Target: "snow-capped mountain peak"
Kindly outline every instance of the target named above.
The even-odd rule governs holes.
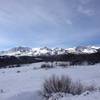
[[[75,49],[77,53],[94,53],[98,51],[96,49],[91,47],[92,46],[77,46],[79,47],[75,47],[77,48]]]
[[[31,48],[27,47],[23,47],[19,46],[20,47],[16,47],[9,50],[9,51],[14,52],[20,51],[21,52],[27,52],[31,51]]]
[[[39,48],[35,48],[23,47],[19,46],[21,47],[16,47],[6,51],[1,51],[0,53],[1,57],[2,55],[17,56],[33,56],[48,55],[55,55],[66,54],[71,53],[80,54],[89,53],[87,54],[96,53],[100,48],[100,47],[92,46],[80,46],[72,48],[62,49],[64,48],[55,48],[51,49],[47,47]]]
[[[24,47],[18,46],[20,47],[17,47],[10,49],[6,51],[2,51],[1,50],[0,55],[6,55],[13,56],[11,55],[17,56],[24,55],[31,52],[32,50],[32,49],[28,47]]]

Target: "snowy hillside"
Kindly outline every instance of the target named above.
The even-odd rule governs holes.
[[[86,47],[82,46],[78,46],[80,47],[68,48],[65,49],[61,48],[55,48],[51,49],[46,47],[42,48],[36,48],[22,47],[16,47],[6,51],[1,51],[0,53],[1,57],[3,55],[13,56],[11,55],[16,56],[33,56],[48,55],[56,55],[65,54],[72,53],[79,54],[83,54],[88,53],[86,54],[96,53],[99,48],[100,50],[100,47],[90,46],[84,46]]]
[[[23,66],[18,68],[14,68],[0,69],[0,100],[43,100],[41,96],[38,93],[38,91],[42,89],[42,85],[45,79],[55,74],[59,76],[64,75],[69,75],[72,79],[74,81],[79,81],[79,80],[84,84],[89,85],[93,85],[99,87],[100,87],[100,64],[95,65],[91,66],[72,66],[68,68],[56,68],[45,70],[47,69],[36,69],[36,68],[41,66],[42,63],[33,63],[35,64],[23,65]],[[74,95],[76,96],[70,95],[66,95],[55,100],[100,100],[100,92],[98,91],[94,91],[89,93],[84,93],[80,95]],[[52,100],[54,99],[49,99]]]

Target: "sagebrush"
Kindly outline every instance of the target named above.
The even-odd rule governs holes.
[[[54,93],[60,93],[58,92],[64,93],[68,93],[74,95],[79,95],[84,92],[87,91],[91,91],[95,90],[95,87],[93,86],[84,86],[80,81],[76,82],[73,82],[71,78],[67,76],[63,76],[59,77],[54,75],[48,79],[46,79],[43,85],[43,95],[45,96],[49,96]]]

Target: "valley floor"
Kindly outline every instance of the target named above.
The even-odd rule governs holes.
[[[57,75],[59,76],[63,75],[67,75],[72,78],[73,81],[77,81],[77,80],[82,82],[83,84],[88,85],[93,85],[97,87],[100,87],[100,64],[89,66],[72,66],[68,68],[64,68],[58,67],[50,69],[35,69],[41,66],[41,63],[34,63],[36,64],[24,65],[22,67],[16,68],[12,68],[0,69],[0,100],[42,100],[42,97],[38,95],[38,93],[37,92],[42,89],[42,85],[44,81],[44,80],[53,75]],[[100,100],[100,92],[98,91],[94,91],[96,92],[92,92],[85,96],[84,95],[84,94],[79,95],[75,96],[65,96],[62,98],[57,99],[60,100]]]

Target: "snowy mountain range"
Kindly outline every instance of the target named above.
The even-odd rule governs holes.
[[[66,54],[70,53],[79,54],[87,54],[96,53],[99,49],[100,51],[100,47],[92,46],[77,46],[79,47],[69,48],[64,49],[62,48],[55,48],[51,49],[47,47],[41,48],[36,48],[22,47],[16,47],[6,51],[1,51],[0,54],[2,56],[6,55],[11,56],[34,56],[49,55],[55,55]]]

